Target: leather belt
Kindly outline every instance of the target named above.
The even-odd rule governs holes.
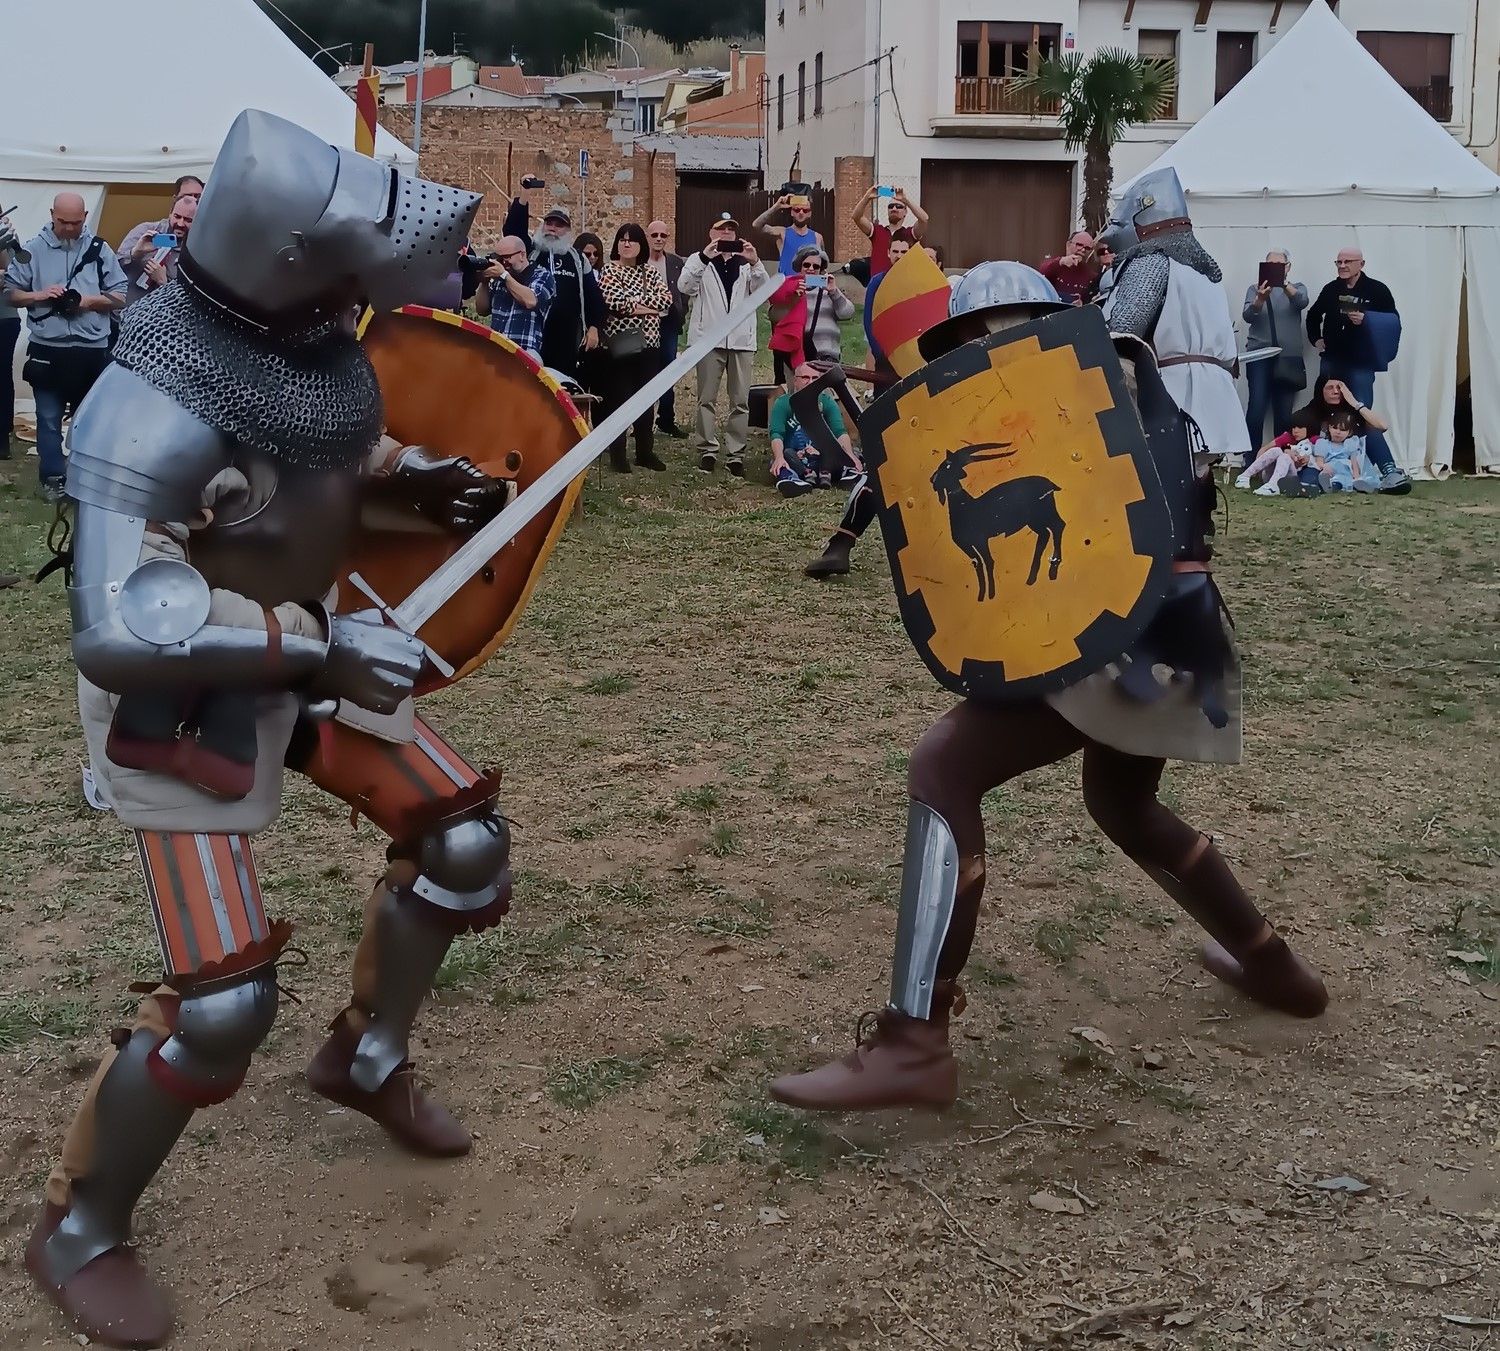
[[[1161,358],[1158,362],[1159,368],[1188,364],[1203,364],[1216,366],[1237,377],[1239,373],[1239,360],[1229,361],[1205,355],[1190,354]]]
[[[1187,574],[1197,573],[1208,574],[1213,571],[1207,562],[1192,560],[1178,560],[1172,562],[1171,567],[1172,573]]]

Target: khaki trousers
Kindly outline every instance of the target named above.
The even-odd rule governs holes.
[[[727,392],[730,408],[724,424],[724,447],[726,461],[733,463],[742,461],[748,438],[749,420],[748,404],[754,352],[714,349],[696,367],[698,402],[696,448],[699,453],[716,452],[720,447],[716,436],[715,407],[721,384],[727,378]]]

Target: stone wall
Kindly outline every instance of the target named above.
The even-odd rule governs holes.
[[[644,224],[654,215],[674,224],[676,161],[670,153],[652,156],[635,145],[626,124],[602,110],[423,106],[421,168],[424,176],[486,194],[475,229],[478,239],[488,242],[501,229],[509,197],[525,174],[534,173],[546,180],[547,188],[532,199],[533,227],[547,208],[560,204],[570,210],[575,227],[597,232],[608,244],[617,225],[632,219]],[[379,122],[406,144],[412,144],[413,108],[382,107]],[[590,152],[590,174],[586,183],[579,180],[579,152],[584,148]]]
[[[874,167],[872,158],[867,156],[845,156],[834,159],[834,183],[836,219],[834,249],[834,257],[841,259],[859,258],[869,255],[869,242],[854,225],[851,218],[853,208],[873,184]]]

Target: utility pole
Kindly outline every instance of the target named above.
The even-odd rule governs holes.
[[[882,30],[883,0],[875,0],[875,30],[877,57],[875,68],[875,89],[873,101],[873,114],[874,122],[872,156],[872,167],[874,182],[880,184],[881,98],[884,60]]]
[[[427,0],[420,0],[418,59],[416,78],[416,104],[414,116],[413,141],[413,151],[419,158],[421,149],[421,127],[424,86],[427,14]]]

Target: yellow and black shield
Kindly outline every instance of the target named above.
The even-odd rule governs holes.
[[[1132,646],[1156,612],[1168,584],[1173,546],[1171,519],[1148,444],[1106,325],[1096,307],[1061,312],[964,345],[885,392],[860,423],[904,626],[937,680],[958,694],[987,699],[1027,699],[1066,687],[1102,668]]]

